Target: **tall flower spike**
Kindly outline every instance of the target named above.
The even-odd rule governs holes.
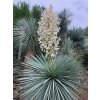
[[[59,27],[60,21],[56,13],[53,12],[52,7],[51,5],[49,8],[42,13],[41,19],[38,24],[39,24],[39,27],[37,32],[39,36],[38,40],[40,44],[41,49],[45,51],[46,53],[46,57],[49,57],[54,58],[57,54],[58,49],[59,51],[59,45],[58,47],[60,39],[60,38],[57,37],[57,33],[58,33],[60,28]]]

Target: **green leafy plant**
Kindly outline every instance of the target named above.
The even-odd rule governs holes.
[[[68,31],[68,38],[69,36],[72,41],[73,39],[73,48],[76,53],[76,55],[78,59],[78,61],[80,61],[84,68],[87,69],[88,69],[88,28],[83,29],[79,28],[74,28]]]
[[[19,78],[18,79],[20,82],[20,84],[22,91],[23,98],[26,100],[78,100],[78,97],[77,92],[79,91],[80,83],[81,82],[79,82],[81,78],[80,75],[80,68],[81,70],[80,64],[71,56],[67,55],[59,55],[51,62],[46,60],[44,56],[38,57],[27,58],[27,61],[23,63],[23,67],[18,71]],[[24,67],[24,72],[23,70]]]
[[[82,40],[84,37],[82,29],[78,28],[79,29],[75,28],[72,28],[74,29],[68,30],[68,37],[72,38],[70,39],[74,41],[72,42],[77,42]]]
[[[29,4],[28,4],[25,2],[19,2],[16,6],[14,3],[13,8],[13,19],[14,25],[18,19],[21,18],[30,17],[31,13],[30,14]]]
[[[43,12],[45,8],[43,7],[38,6],[40,5],[35,5],[34,7],[33,5],[31,12],[31,16],[37,20],[38,22],[40,20],[42,12]]]
[[[22,58],[21,57],[21,53],[23,52],[26,52],[30,49],[34,49],[36,44],[38,44],[37,41],[37,23],[35,19],[33,18],[23,18],[19,20],[18,20],[16,24],[14,26],[14,40],[16,44],[16,45],[19,49],[18,54],[18,59]]]
[[[70,37],[68,38],[67,38],[62,42],[61,53],[68,54],[70,53],[72,49],[72,45],[73,41],[69,39],[71,38]]]
[[[82,44],[84,44],[84,40],[85,36],[83,30],[80,28],[74,28],[68,31],[68,37],[70,37],[70,38],[73,42],[73,46],[74,48],[73,49],[77,52],[82,52],[80,51],[84,49],[84,45]]]

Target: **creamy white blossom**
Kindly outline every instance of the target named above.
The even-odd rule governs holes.
[[[51,5],[47,10],[44,11],[41,17],[41,19],[38,24],[39,24],[39,27],[37,32],[39,36],[38,40],[40,44],[41,49],[45,51],[46,53],[46,57],[49,57],[47,56],[51,57],[55,57],[57,53],[58,49],[59,51],[59,45],[58,47],[60,39],[60,38],[57,37],[57,32],[58,34],[60,27],[59,29],[60,20],[56,13],[53,12],[52,7]]]

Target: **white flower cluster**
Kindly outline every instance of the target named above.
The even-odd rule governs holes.
[[[56,13],[53,12],[52,7],[51,5],[47,10],[44,11],[41,17],[41,20],[39,22],[39,28],[37,32],[39,36],[38,40],[40,44],[41,49],[45,51],[46,53],[46,57],[50,56],[51,57],[55,57],[57,53],[58,49],[59,51],[59,46],[58,45],[60,40],[61,39],[57,37],[57,33],[58,33],[60,28],[58,27],[60,23],[60,21]]]

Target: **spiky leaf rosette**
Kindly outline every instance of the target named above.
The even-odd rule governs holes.
[[[37,57],[27,58],[27,62],[25,63],[23,63],[23,67],[25,67],[24,71],[22,74],[23,69],[18,71],[19,72],[18,74],[20,75],[18,79],[20,82],[21,87],[22,91],[22,94],[24,98],[24,100],[78,100],[78,98],[77,91],[79,90],[79,86],[80,82],[79,83],[80,77],[80,64],[71,56],[60,55],[56,57],[52,63],[50,63],[47,61],[46,61],[45,57],[42,56],[41,58],[39,57]]]
[[[21,20],[20,18],[14,26],[14,39],[16,44],[16,48],[18,45],[19,51],[19,57],[21,55],[22,51],[25,52],[26,52],[27,49],[29,49],[29,47],[34,48],[35,45],[37,41],[37,23],[35,19],[33,18],[22,18]]]
[[[61,53],[67,54],[71,54],[72,50],[72,45],[73,41],[69,38],[71,37],[67,38],[62,42]]]
[[[59,17],[61,20],[60,26],[60,30],[58,34],[62,39],[62,40],[66,38],[67,36],[68,31],[68,27],[71,22],[72,13],[67,9],[68,10],[65,9],[63,10],[59,13]]]

